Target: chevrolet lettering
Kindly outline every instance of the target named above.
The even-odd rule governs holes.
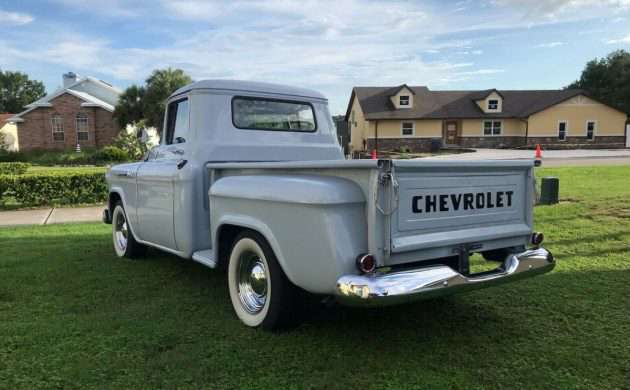
[[[421,195],[412,197],[412,209],[414,213],[431,212],[437,212],[465,210],[501,208],[512,206],[512,199],[513,191],[498,191],[494,192],[461,193],[455,194]]]
[[[112,226],[113,247],[118,257],[141,257],[150,246],[208,267],[226,270],[229,295],[235,313],[246,326],[273,329],[295,325],[302,291],[332,298],[347,306],[383,306],[459,293],[535,276],[549,271],[556,265],[552,254],[540,246],[543,235],[533,231],[534,169],[533,161],[447,161],[436,159],[392,160],[346,160],[339,145],[326,98],[318,92],[298,87],[235,80],[202,80],[178,89],[167,101],[161,143],[138,162],[113,166],[106,174],[110,192],[103,220]],[[471,274],[468,257],[476,252],[495,265],[491,271]]]

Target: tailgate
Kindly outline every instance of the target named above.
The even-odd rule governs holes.
[[[532,232],[533,194],[533,161],[440,161],[416,160],[412,161],[393,161],[393,172],[399,186],[399,205],[390,220],[391,263],[451,256],[458,247],[465,244],[473,244],[479,251],[525,244]]]

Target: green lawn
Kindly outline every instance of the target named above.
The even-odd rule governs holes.
[[[539,168],[538,176],[558,176],[561,182],[561,205],[536,207],[537,229],[546,232],[546,246],[555,253],[559,263],[552,273],[531,279],[463,295],[395,307],[369,310],[319,306],[314,299],[307,304],[308,313],[297,329],[282,333],[269,333],[244,327],[232,312],[225,277],[194,263],[151,250],[148,258],[138,261],[118,260],[113,252],[108,225],[82,224],[0,229],[0,388],[104,388],[242,387],[249,388],[371,388],[628,388],[630,378],[630,166],[620,167]]]

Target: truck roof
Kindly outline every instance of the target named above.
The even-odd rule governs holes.
[[[279,84],[258,82],[241,80],[213,79],[195,81],[179,89],[174,92],[171,97],[184,93],[191,90],[202,89],[209,89],[240,92],[249,92],[269,94],[285,95],[327,100],[324,95],[316,91],[304,88],[297,87]]]

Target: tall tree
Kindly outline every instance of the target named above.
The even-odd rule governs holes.
[[[161,134],[165,108],[167,98],[176,90],[192,82],[192,78],[180,69],[173,69],[169,67],[167,68],[154,70],[147,80],[145,99],[144,112],[147,126],[156,128],[159,134]]]
[[[124,91],[119,97],[119,99],[113,114],[119,126],[119,128],[124,129],[128,124],[135,125],[141,122],[144,118],[144,106],[145,102],[144,100],[146,91],[144,87],[133,84],[124,90]]]
[[[579,79],[567,86],[566,88],[579,88],[583,89],[596,99],[601,101],[626,113],[630,113],[630,52],[623,50],[619,50],[613,52],[602,58],[589,61],[586,65]]]
[[[34,80],[30,80],[27,74],[21,72],[3,71],[0,70],[0,113],[18,113],[24,110],[24,106],[45,96],[45,85],[40,81]]]

